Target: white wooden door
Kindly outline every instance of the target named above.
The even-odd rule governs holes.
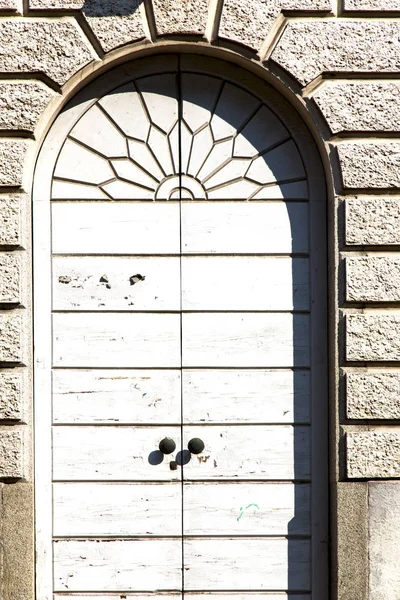
[[[88,91],[63,113],[50,134],[39,161],[35,191],[36,327],[36,408],[38,599],[59,598],[169,598],[258,600],[271,599],[320,600],[326,593],[326,538],[325,421],[324,268],[323,203],[309,167],[318,168],[317,157],[301,125],[293,126],[291,113],[264,84],[229,66],[192,57],[171,55],[118,70],[111,79],[97,83],[98,97]],[[170,454],[160,453],[159,444],[165,438],[173,439],[177,449]],[[205,449],[196,454],[189,441],[202,440]],[[46,163],[53,156],[54,172],[49,179]],[[51,253],[43,233],[51,235]]]

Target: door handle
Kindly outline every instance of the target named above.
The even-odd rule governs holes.
[[[176,448],[176,444],[172,438],[167,437],[160,441],[159,445],[159,449],[163,454],[167,455],[173,453]]]
[[[193,454],[199,454],[204,450],[205,446],[204,442],[199,438],[194,438],[189,441],[188,446],[189,451]]]

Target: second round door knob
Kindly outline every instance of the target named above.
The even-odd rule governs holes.
[[[189,441],[188,446],[189,451],[193,454],[199,454],[204,450],[205,446],[204,442],[199,438],[194,438]]]
[[[176,448],[176,444],[172,438],[167,438],[162,439],[159,445],[159,449],[162,453],[167,455],[173,453]]]

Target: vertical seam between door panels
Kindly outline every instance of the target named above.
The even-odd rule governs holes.
[[[180,353],[181,363],[180,368],[181,376],[180,380],[181,392],[181,421],[180,425],[181,441],[181,447],[180,449],[181,457],[181,525],[181,597],[184,598],[184,508],[184,476],[183,472],[184,466],[183,427],[183,335],[183,319],[182,310],[183,306],[182,297],[182,152],[181,141],[182,119],[182,104],[181,81],[180,56],[178,53],[177,84],[178,116],[178,161],[179,193],[179,219],[180,253],[179,257],[180,265]]]

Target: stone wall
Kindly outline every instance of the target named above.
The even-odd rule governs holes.
[[[397,532],[400,520],[400,482],[383,480],[400,478],[400,429],[396,428],[400,412],[400,141],[400,0],[146,0],[0,0],[0,306],[0,474],[2,497],[2,596],[6,600],[33,600],[32,435],[32,397],[31,238],[30,195],[34,161],[47,128],[69,95],[104,65],[134,57],[138,53],[181,40],[210,52],[226,52],[232,60],[247,60],[252,69],[264,69],[267,76],[294,101],[318,139],[332,187],[330,207],[330,276],[332,506],[333,561],[332,600],[394,600],[399,597],[400,579]]]

